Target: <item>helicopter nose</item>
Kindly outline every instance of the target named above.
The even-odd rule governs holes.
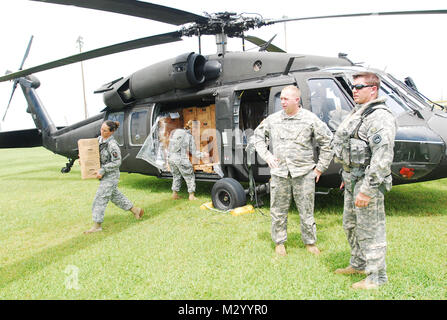
[[[400,183],[404,183],[429,180],[447,177],[447,169],[446,146],[442,138],[426,126],[406,126],[399,127],[396,133],[394,151],[394,157],[392,167],[393,177]]]

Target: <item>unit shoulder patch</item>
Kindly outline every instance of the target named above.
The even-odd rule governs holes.
[[[379,144],[382,140],[382,137],[378,134],[377,134],[373,136],[372,140],[375,144]]]

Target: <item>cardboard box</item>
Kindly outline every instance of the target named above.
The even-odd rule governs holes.
[[[171,117],[165,117],[160,119],[159,124],[159,139],[162,144],[163,142],[163,146],[167,149],[169,145],[169,138],[172,130],[179,128],[182,128],[181,118],[173,119],[169,118]]]
[[[215,113],[215,105],[213,104],[206,107],[197,108],[197,119],[200,123],[199,144],[200,151],[209,153],[209,157],[202,158],[201,164],[217,163],[219,160],[217,140],[216,134]]]
[[[191,108],[187,108],[183,109],[182,114],[183,112],[183,123],[185,124],[190,120],[197,120],[196,111],[196,107],[189,107]]]
[[[90,139],[78,139],[78,146],[80,162],[81,170],[81,179],[96,179],[96,173],[100,168],[100,164],[99,145],[97,137]]]

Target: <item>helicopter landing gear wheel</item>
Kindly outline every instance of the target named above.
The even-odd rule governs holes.
[[[244,190],[241,184],[236,180],[232,178],[224,178],[217,181],[213,186],[211,193],[213,205],[216,208],[222,210],[227,210],[232,209],[246,205],[246,195]]]
[[[69,161],[70,162],[66,163],[66,166],[61,168],[61,173],[69,173],[71,171],[71,167],[73,166],[75,159],[68,159]]]

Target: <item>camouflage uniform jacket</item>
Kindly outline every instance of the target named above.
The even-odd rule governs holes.
[[[293,178],[304,175],[314,168],[322,172],[326,171],[332,159],[333,154],[330,145],[332,134],[328,127],[314,114],[306,109],[300,108],[296,115],[290,116],[287,115],[284,110],[277,112],[269,116],[261,122],[254,132],[254,138],[253,142],[257,152],[264,161],[274,158],[279,158],[279,164],[278,168],[271,168],[271,175],[287,178],[289,173]],[[315,164],[312,140],[314,139],[320,147],[319,161]],[[268,145],[265,140],[266,136],[270,141],[271,151],[268,150]]]
[[[332,142],[332,146],[335,152],[335,161],[342,163],[345,172],[349,172],[358,179],[362,178],[362,184],[359,191],[368,196],[372,197],[382,184],[388,191],[391,187],[392,178],[391,175],[391,165],[393,160],[394,150],[394,142],[397,124],[395,118],[389,109],[386,107],[384,98],[378,98],[365,104],[356,106],[340,125],[335,134]],[[366,112],[370,106],[374,111],[370,113]],[[364,115],[363,121],[361,119],[363,113]]]
[[[169,152],[168,156],[170,160],[174,160],[189,159],[189,152],[193,156],[197,158],[201,157],[202,153],[196,150],[196,147],[194,139],[189,130],[181,129],[175,129],[171,134],[169,141],[169,146],[168,148]]]
[[[112,136],[105,140],[100,135],[98,138],[100,153],[100,163],[101,167],[98,173],[106,177],[119,178],[120,173],[119,172],[119,168],[121,164],[121,153],[118,144],[113,136]]]

